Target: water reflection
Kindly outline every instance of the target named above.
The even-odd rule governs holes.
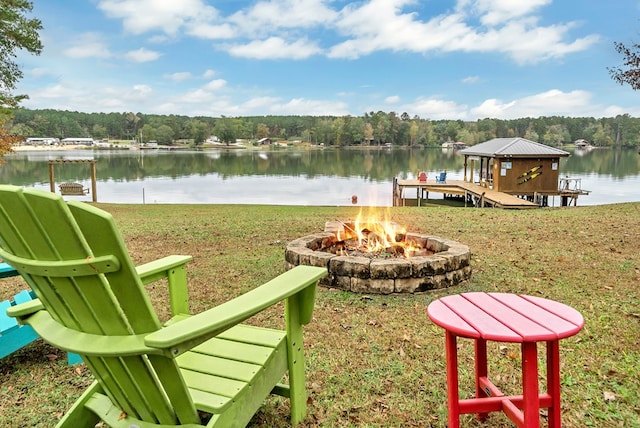
[[[463,158],[450,150],[395,150],[322,150],[300,151],[285,150],[259,151],[238,150],[232,151],[107,151],[23,152],[6,156],[7,162],[0,167],[0,182],[29,187],[49,189],[48,159],[95,159],[98,183],[98,201],[103,202],[128,203],[185,203],[297,205],[351,205],[353,195],[358,196],[358,205],[391,206],[392,177],[413,178],[418,170],[425,170],[431,178],[445,168],[450,179],[463,179]],[[633,150],[593,150],[580,156],[573,155],[561,160],[561,175],[582,179],[582,188],[592,191],[591,195],[579,198],[579,206],[640,200],[640,156]],[[66,164],[55,166],[55,179],[57,183],[64,181],[78,181],[90,187],[89,165],[84,164]]]

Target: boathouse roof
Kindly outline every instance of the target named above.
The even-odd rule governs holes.
[[[493,157],[503,157],[526,158],[534,157],[538,158],[561,157],[565,157],[571,154],[565,151],[542,144],[523,138],[495,138],[459,151],[459,153],[468,156]]]

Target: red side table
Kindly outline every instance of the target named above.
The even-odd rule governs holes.
[[[540,424],[539,408],[548,408],[548,428],[561,427],[560,402],[560,369],[559,340],[577,334],[584,327],[584,319],[580,313],[567,305],[550,300],[531,296],[500,293],[471,292],[443,297],[431,303],[427,311],[431,320],[446,330],[446,348],[449,428],[459,428],[459,414],[476,413],[480,419],[485,419],[489,412],[502,411],[520,428],[538,428]],[[488,379],[486,340],[520,343],[522,352],[522,395],[506,396]],[[475,339],[475,370],[476,398],[459,400],[457,350],[456,341],[458,337]],[[537,342],[546,342],[547,366],[547,393],[539,393],[538,377]]]

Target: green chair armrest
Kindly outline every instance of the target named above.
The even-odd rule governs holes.
[[[192,261],[193,257],[186,255],[171,255],[160,259],[137,266],[136,270],[143,284],[147,284],[167,277],[167,272],[171,269],[184,266],[188,262]]]
[[[143,284],[148,284],[164,278],[168,278],[171,312],[173,316],[180,314],[189,314],[189,309],[187,283],[185,265],[193,259],[192,256],[182,255],[171,255],[136,267],[136,270]]]
[[[12,306],[8,308],[6,312],[8,316],[16,318],[20,320],[39,311],[44,309],[44,307],[39,299],[36,298],[29,301]]]
[[[47,311],[41,310],[31,314],[21,315],[24,310],[11,310],[10,316],[18,316],[21,323],[32,327],[39,336],[55,347],[66,351],[84,355],[117,356],[128,356],[146,354],[165,354],[162,350],[146,346],[144,342],[146,334],[119,336],[107,336],[84,333],[63,326],[54,320]],[[31,305],[31,301],[14,307]]]
[[[147,346],[163,349],[169,349],[173,355],[178,355],[215,336],[267,308],[285,299],[294,297],[299,294],[308,299],[314,297],[315,293],[304,292],[309,288],[314,291],[318,280],[327,274],[326,268],[307,266],[297,266],[253,290],[220,305],[149,334],[144,341]],[[306,304],[307,308],[302,307],[300,318],[302,323],[310,321],[311,312],[314,301],[297,302]]]

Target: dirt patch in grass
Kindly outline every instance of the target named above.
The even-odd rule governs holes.
[[[615,427],[640,425],[640,346],[636,337],[640,327],[640,204],[517,211],[481,209],[397,207],[391,210],[391,219],[412,231],[453,239],[471,247],[473,278],[462,286],[415,295],[363,295],[321,288],[312,322],[306,329],[307,383],[310,394],[306,427],[396,426],[446,427],[444,333],[427,319],[426,306],[439,296],[467,291],[493,291],[523,293],[557,300],[573,306],[585,316],[586,326],[580,334],[561,342],[562,411],[564,427]],[[116,217],[136,265],[170,254],[192,254],[195,260],[188,267],[192,311],[198,313],[255,287],[283,271],[286,242],[322,230],[326,221],[354,219],[358,208],[319,207],[110,205],[98,205]],[[52,426],[92,380],[85,367],[67,367],[64,354],[39,341],[0,361],[0,426]],[[520,356],[518,347],[490,344],[490,375],[506,393],[517,392],[520,380]],[[251,427],[288,426],[288,400],[272,397],[252,421]],[[473,343],[460,339],[461,396],[473,396]],[[162,317],[168,316],[166,287],[162,282],[148,286],[149,295]],[[279,327],[283,324],[281,307],[264,313],[249,322]],[[512,427],[505,417],[494,414],[484,426],[470,416],[463,418],[463,426]],[[26,286],[18,279],[0,280],[0,298],[8,298]]]

